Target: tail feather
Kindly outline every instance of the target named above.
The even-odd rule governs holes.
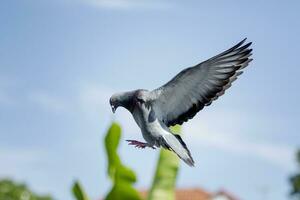
[[[184,161],[184,162],[190,166],[194,166],[194,161],[188,148],[187,147],[187,146],[180,136],[181,135],[171,134],[173,133],[169,133],[163,136],[165,144],[163,146],[168,149],[171,150],[178,155],[178,157]]]

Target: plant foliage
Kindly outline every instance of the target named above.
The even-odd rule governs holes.
[[[157,199],[171,200],[175,199],[175,195],[174,190],[176,182],[177,175],[179,167],[179,159],[176,154],[170,151],[163,149],[161,149],[159,158],[156,169],[155,175],[153,181],[152,186],[148,195],[148,200],[159,200]],[[171,129],[173,133],[178,134],[180,133],[181,129],[179,125],[177,125],[171,128]]]
[[[134,189],[133,185],[136,181],[136,177],[134,172],[123,164],[117,152],[117,150],[121,136],[121,127],[117,123],[113,123],[109,129],[105,138],[105,145],[107,156],[108,163],[107,172],[113,184],[112,188],[108,194],[105,199],[108,200],[140,200],[141,198],[138,192]]]
[[[44,196],[38,195],[31,191],[25,184],[15,183],[14,181],[7,179],[2,179],[4,180],[0,180],[0,200],[51,200],[53,199],[49,196]]]
[[[89,200],[89,199],[84,191],[82,187],[78,181],[74,181],[76,182],[73,185],[72,190],[74,197],[75,195],[76,200]]]
[[[292,187],[291,195],[297,198],[298,199],[300,199],[300,173],[296,174],[290,178],[290,182]],[[299,169],[300,171],[300,149],[297,153],[297,160]]]

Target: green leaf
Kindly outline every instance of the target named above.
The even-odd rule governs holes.
[[[175,199],[175,195],[174,190],[176,182],[177,175],[179,167],[179,159],[176,154],[170,151],[163,149],[160,152],[160,154],[156,169],[155,176],[153,180],[152,186],[148,195],[148,200],[156,200],[158,199],[171,200]],[[171,129],[173,133],[179,134],[181,130],[180,126],[178,125],[177,125],[171,128]]]
[[[290,194],[296,198],[294,199],[300,199],[300,174],[299,172],[295,174],[296,175],[291,176],[289,180],[291,185],[291,190]],[[296,154],[296,158],[299,166],[300,166],[300,150],[298,150]]]
[[[84,191],[81,186],[79,182],[78,181],[74,181],[76,182],[73,185],[72,190],[73,194],[77,200],[89,200],[89,199]]]
[[[117,150],[119,143],[121,135],[121,130],[120,126],[116,123],[112,123],[111,127],[109,129],[105,138],[105,146],[107,155],[108,165],[107,172],[110,178],[113,179],[116,171],[116,169],[120,164],[120,159],[117,153]]]
[[[53,199],[49,196],[41,196],[36,194],[29,189],[26,185],[21,183],[17,183],[9,179],[4,179],[0,180],[0,200],[25,200],[23,199],[30,200],[51,200]]]
[[[121,127],[117,123],[113,123],[109,129],[105,138],[105,144],[107,156],[108,163],[107,172],[109,176],[113,183],[112,189],[110,191],[107,195],[105,199],[108,200],[141,200],[139,193],[133,188],[132,184],[136,182],[136,176],[134,172],[129,168],[123,165],[119,156],[117,152],[118,147],[121,136]]]

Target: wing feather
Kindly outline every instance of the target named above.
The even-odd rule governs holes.
[[[249,58],[253,49],[249,49],[251,42],[244,44],[246,38],[231,48],[199,64],[193,67],[186,68],[178,74],[171,80],[161,87],[151,92],[154,108],[159,117],[168,127],[177,124],[181,124],[192,118],[201,110],[206,106],[210,105],[214,101],[224,94],[226,89],[228,89],[232,84],[243,72],[242,70],[253,60]]]

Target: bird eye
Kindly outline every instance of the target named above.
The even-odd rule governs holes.
[[[135,98],[137,99],[137,101],[141,103],[145,103],[145,100],[140,97]]]

